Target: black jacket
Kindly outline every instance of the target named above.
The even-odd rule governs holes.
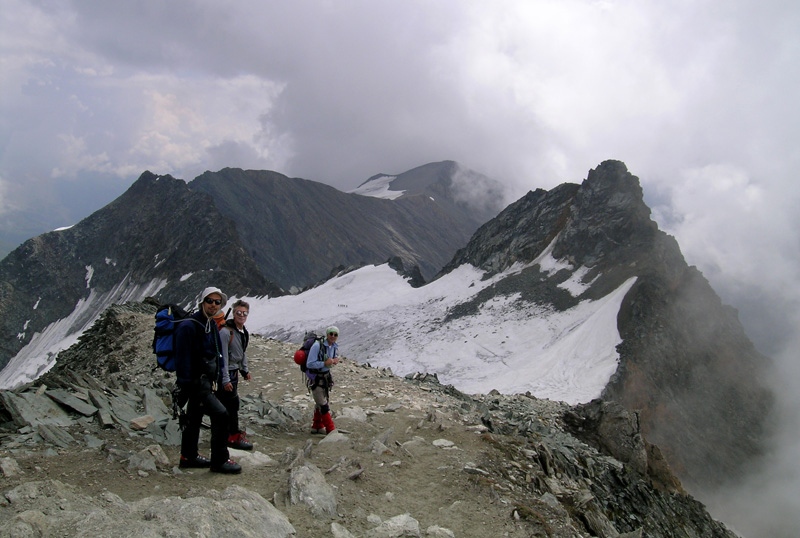
[[[202,311],[198,311],[179,323],[175,331],[176,369],[178,383],[189,383],[204,378],[214,383],[219,383],[221,379],[221,368],[222,360],[221,353],[222,345],[216,323],[206,317]]]

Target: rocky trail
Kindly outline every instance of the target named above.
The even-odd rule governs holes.
[[[111,307],[76,345],[61,354],[57,367],[30,386],[0,393],[0,536],[164,536],[431,537],[735,536],[681,489],[653,447],[643,442],[634,417],[598,402],[577,408],[524,395],[465,395],[423,373],[403,379],[348,358],[333,370],[336,383],[330,399],[337,430],[326,437],[309,433],[313,404],[291,357],[296,345],[253,336],[248,352],[253,381],[239,383],[242,400],[240,420],[254,446],[253,452],[231,451],[244,470],[235,476],[177,468],[179,433],[169,407],[170,374],[152,370],[152,306],[139,304]],[[201,453],[208,448],[208,430],[201,431]],[[347,334],[340,344],[347,357]]]

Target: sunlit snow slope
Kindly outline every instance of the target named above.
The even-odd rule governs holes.
[[[560,312],[527,303],[522,307],[513,295],[487,303],[477,315],[444,322],[448,309],[472,297],[480,290],[522,268],[518,267],[481,282],[482,272],[468,264],[420,288],[412,288],[387,265],[366,267],[329,281],[300,295],[260,300],[251,298],[250,331],[277,338],[300,342],[306,330],[322,331],[327,325],[335,325],[341,330],[340,347],[345,357],[390,369],[400,375],[416,372],[438,373],[440,381],[468,393],[486,393],[493,389],[506,393],[530,392],[537,397],[579,403],[598,397],[617,367],[618,356],[615,347],[621,342],[616,321],[622,299],[636,279],[631,279],[600,301],[584,301],[571,310]]]

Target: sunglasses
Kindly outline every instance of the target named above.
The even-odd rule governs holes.
[[[330,336],[338,337],[338,333],[337,333],[332,332],[327,334]]]
[[[244,317],[246,317],[248,316],[248,312],[240,311],[236,311],[235,314],[236,315]]]
[[[209,305],[212,304],[221,305],[222,301],[219,299],[204,298],[204,303],[209,304]]]

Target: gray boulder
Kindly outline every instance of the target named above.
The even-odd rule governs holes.
[[[289,479],[289,495],[292,504],[305,503],[313,515],[319,517],[323,516],[334,517],[337,513],[337,503],[335,491],[326,481],[320,469],[311,464],[306,464],[292,470]]]

